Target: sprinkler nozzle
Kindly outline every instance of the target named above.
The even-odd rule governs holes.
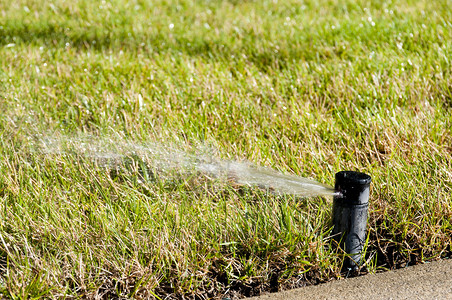
[[[336,191],[333,193],[333,197],[342,198],[343,196],[343,195],[340,191]]]

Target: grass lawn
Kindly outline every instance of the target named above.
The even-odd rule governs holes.
[[[88,1],[0,0],[0,294],[7,298],[104,298],[208,299],[237,298],[317,283],[347,276],[341,270],[344,254],[334,246],[331,236],[331,198],[323,197],[308,198],[273,194],[255,187],[242,186],[197,172],[165,167],[173,157],[210,157],[215,160],[244,161],[332,185],[336,171],[357,170],[372,175],[364,274],[451,256],[452,216],[452,8],[451,1],[267,0],[179,0],[118,0]]]

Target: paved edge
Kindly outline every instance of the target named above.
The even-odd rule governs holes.
[[[248,298],[256,300],[283,299],[289,300],[312,299],[370,299],[374,300],[379,299],[452,299],[452,258],[423,264],[396,270],[341,280],[336,280],[323,284],[285,291],[278,293],[266,294],[258,297]]]

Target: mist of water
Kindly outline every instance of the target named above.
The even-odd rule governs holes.
[[[319,196],[334,196],[335,192],[333,188],[311,179],[281,173],[269,168],[254,166],[248,163],[232,161],[219,161],[212,163],[200,163],[195,166],[197,170],[217,176],[220,174],[226,174],[230,180],[234,181],[240,184],[251,186],[255,186],[266,189],[279,194],[289,194],[306,197]]]
[[[311,179],[281,173],[273,169],[255,166],[247,162],[232,161],[217,159],[213,151],[200,148],[188,151],[172,146],[153,143],[140,144],[122,139],[100,138],[89,136],[72,138],[63,136],[55,137],[44,136],[38,138],[37,144],[40,152],[49,155],[73,155],[95,161],[98,165],[108,168],[125,168],[125,161],[138,160],[149,168],[164,176],[171,172],[178,172],[183,174],[197,172],[214,178],[223,179],[227,182],[242,185],[262,188],[277,194],[289,194],[302,197],[325,196],[332,196],[336,194],[333,188]]]

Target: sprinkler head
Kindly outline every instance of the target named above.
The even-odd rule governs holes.
[[[341,171],[335,174],[336,183],[335,184],[335,190],[337,194],[336,200],[342,201],[345,205],[356,205],[368,203],[369,191],[369,186],[371,182],[371,176],[364,173],[353,171]]]
[[[333,223],[334,227],[332,233],[340,245],[349,256],[343,266],[347,269],[351,269],[356,271],[359,267],[361,263],[361,254],[365,242],[367,221],[368,203],[371,179],[370,176],[364,173],[352,171],[341,171],[336,174],[335,192],[338,194],[333,197]]]

